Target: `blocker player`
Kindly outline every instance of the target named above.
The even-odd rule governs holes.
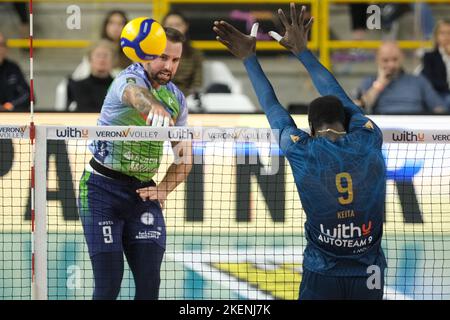
[[[286,31],[283,37],[273,32],[269,33],[297,57],[305,66],[322,97],[311,102],[308,113],[311,135],[299,129],[292,118],[279,102],[255,55],[257,24],[253,28],[250,36],[245,35],[224,21],[215,21],[213,29],[218,35],[217,39],[237,57],[242,59],[257,96],[272,128],[280,131],[280,147],[289,161],[306,216],[305,229],[307,244],[304,252],[302,281],[299,292],[299,299],[381,299],[383,295],[383,274],[386,264],[381,244],[385,198],[386,169],[381,149],[382,143],[382,133],[374,123],[363,115],[361,111],[348,97],[331,73],[318,62],[311,52],[306,49],[308,34],[314,20],[304,18],[305,6],[298,15],[295,6],[291,3],[291,23],[281,9],[277,12]],[[378,279],[371,283],[368,273],[372,270],[379,270]]]

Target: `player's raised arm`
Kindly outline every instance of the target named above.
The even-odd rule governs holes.
[[[290,3],[290,16],[291,22],[289,22],[282,9],[277,10],[279,17],[285,29],[284,37],[271,30],[268,34],[293,53],[304,65],[311,77],[316,88],[322,96],[331,95],[338,97],[342,102],[347,113],[354,114],[363,112],[360,108],[354,104],[334,77],[315,57],[307,48],[308,35],[313,23],[313,16],[308,21],[305,16],[306,7],[303,6],[298,14],[294,3]]]
[[[295,123],[286,109],[279,103],[272,86],[262,70],[255,53],[256,49],[256,35],[258,24],[253,24],[251,35],[245,35],[228,23],[224,21],[215,21],[213,29],[218,35],[216,39],[227,47],[232,54],[243,61],[259,102],[268,119],[272,129],[282,130],[288,127],[296,127]]]

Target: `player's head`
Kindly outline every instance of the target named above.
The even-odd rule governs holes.
[[[0,32],[0,64],[2,64],[7,55],[7,40],[5,36]]]
[[[312,135],[315,136],[318,129],[334,129],[340,131],[345,125],[345,113],[343,105],[341,101],[337,97],[329,95],[317,98],[310,103],[308,110],[308,120]]]
[[[388,77],[391,77],[397,74],[401,71],[403,60],[403,53],[396,42],[389,41],[382,44],[378,50],[377,55],[377,63],[379,68],[385,72]]]
[[[449,54],[450,52],[450,19],[440,19],[436,24],[434,31],[434,41],[436,46],[445,49]]]
[[[171,81],[176,74],[181,57],[182,53],[183,43],[186,40],[182,33],[175,29],[171,28],[164,28],[167,38],[167,44],[164,53],[158,57],[151,61],[145,64],[147,71],[150,75],[151,79],[160,85],[164,85]]]

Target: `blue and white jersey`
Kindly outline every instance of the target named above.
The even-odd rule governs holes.
[[[126,87],[131,84],[147,89],[165,106],[167,111],[171,114],[176,126],[186,126],[187,122],[188,112],[184,95],[171,81],[166,85],[162,85],[157,89],[152,88],[151,84],[146,71],[143,65],[139,63],[134,63],[120,73],[112,83],[105,98],[97,124],[101,126],[145,126],[147,114],[141,114],[136,108],[126,105],[123,101],[123,94]],[[137,178],[142,181],[147,181],[151,179],[157,171],[159,167],[163,149],[163,142],[155,141],[123,141],[97,140],[91,142],[89,148],[96,160],[109,168]]]

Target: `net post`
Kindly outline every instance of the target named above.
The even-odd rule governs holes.
[[[44,126],[35,127],[35,143],[36,147],[34,152],[35,182],[34,194],[35,212],[34,237],[33,241],[34,255],[34,279],[32,289],[32,300],[47,300],[48,296],[47,279],[47,226],[46,197],[47,181],[46,177],[47,167],[47,139],[46,134],[47,128]]]

